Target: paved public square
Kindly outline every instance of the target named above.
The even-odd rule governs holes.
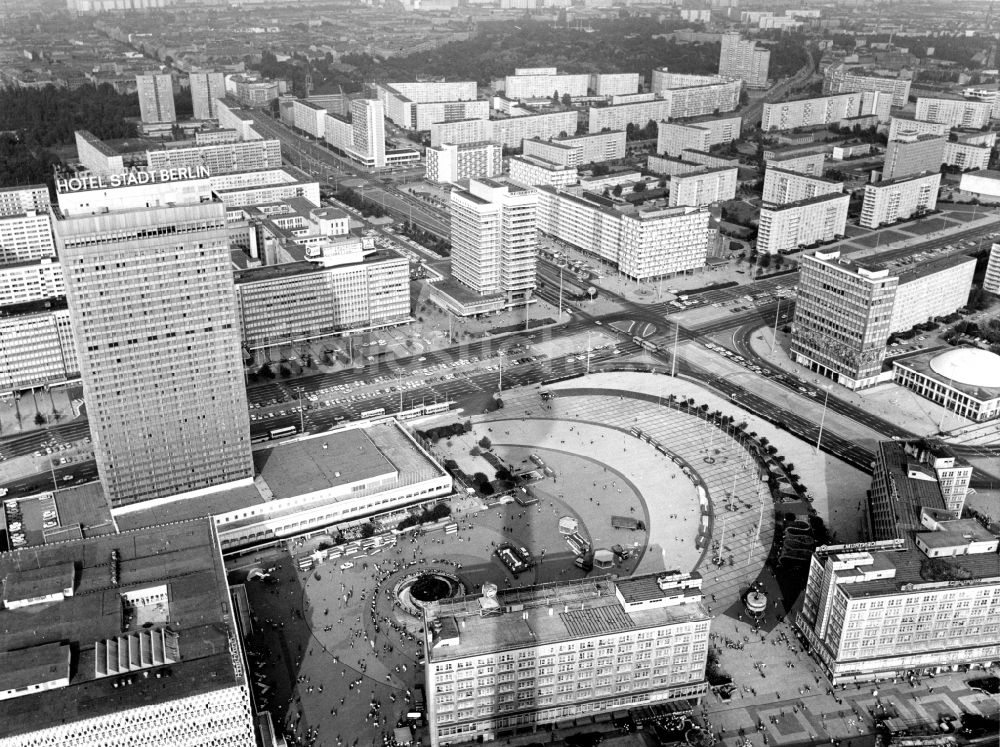
[[[471,448],[486,435],[496,456],[517,471],[537,466],[535,455],[551,473],[532,485],[538,504],[508,503],[489,508],[472,498],[454,502],[452,517],[459,527],[457,533],[403,534],[396,545],[361,556],[332,559],[305,573],[293,561],[316,547],[319,537],[230,565],[234,581],[251,567],[276,566],[277,585],[247,581],[255,631],[251,639],[251,668],[264,704],[287,733],[320,745],[379,745],[407,710],[424,675],[418,660],[423,622],[399,605],[394,589],[420,571],[438,570],[458,580],[466,593],[475,594],[487,580],[505,588],[583,576],[558,526],[560,518],[573,517],[594,548],[628,547],[635,553],[610,571],[621,575],[674,568],[702,573],[706,607],[713,613],[713,640],[721,667],[741,689],[727,702],[710,695],[703,703],[703,721],[724,741],[736,745],[742,727],[755,745],[763,742],[758,723],[774,745],[866,735],[871,731],[871,709],[893,689],[828,692],[816,667],[800,649],[787,623],[778,585],[764,565],[773,534],[774,506],[753,462],[739,444],[718,427],[669,405],[670,388],[728,413],[734,406],[693,384],[648,374],[598,374],[551,387],[558,396],[543,403],[537,387],[504,392],[504,409],[471,417],[473,432],[437,444],[438,457],[455,459],[464,471],[492,474],[493,468]],[[970,692],[958,675],[923,683],[914,713],[921,707],[989,711],[997,705]],[[770,600],[765,620],[756,633],[743,617],[742,594],[755,580],[763,583]],[[516,578],[491,553],[503,541],[528,548],[539,563]],[[611,527],[612,514],[641,518],[645,528],[636,531]],[[837,466],[820,453],[828,480],[836,481]],[[449,413],[419,427],[448,423],[465,416]],[[777,447],[792,446],[793,436],[775,433]],[[794,457],[806,474],[808,446]],[[838,500],[817,484],[826,506]],[[697,544],[701,522],[707,522],[708,538]]]

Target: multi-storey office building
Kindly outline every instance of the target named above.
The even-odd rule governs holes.
[[[555,93],[560,97],[568,94],[572,97],[586,97],[590,78],[589,74],[558,74],[555,68],[546,69],[517,69],[514,75],[507,75],[504,80],[504,92],[507,98],[518,100],[541,98],[551,98]]]
[[[93,173],[102,174],[120,173],[125,170],[124,157],[116,150],[103,142],[87,130],[78,130],[74,132],[76,145],[78,161],[84,168]]]
[[[818,251],[802,255],[797,299],[792,327],[791,354],[795,361],[851,389],[865,388],[877,383],[885,354],[898,278],[880,265],[854,261],[841,257],[839,251]]]
[[[831,241],[844,235],[850,198],[848,194],[832,193],[779,205],[762,205],[760,211],[757,244],[757,252],[771,254],[792,252],[801,247]]]
[[[685,150],[708,152],[712,146],[731,142],[740,138],[742,117],[738,116],[708,117],[691,120],[658,123],[657,146],[657,153],[677,157]]]
[[[893,115],[890,120],[890,124],[887,138],[891,141],[902,139],[906,136],[915,136],[928,135],[948,137],[952,127],[948,123],[927,122],[897,115]]]
[[[913,263],[908,258],[901,261],[890,261],[884,264],[888,269],[899,277],[890,323],[889,332],[902,332],[936,317],[949,315],[967,303],[971,289],[976,262],[972,256],[954,255]]]
[[[826,152],[814,152],[808,153],[792,152],[787,154],[775,153],[769,158],[765,158],[765,166],[766,170],[776,169],[803,174],[809,176],[819,177],[823,175]]]
[[[0,654],[4,662],[5,697],[0,702],[0,746],[78,745],[82,747],[147,747],[166,744],[182,747],[243,747],[255,742],[246,660],[241,645],[217,537],[210,520],[202,518],[133,531],[68,540],[0,555],[0,573],[5,579],[3,607],[0,611]]]
[[[837,124],[853,118],[874,114],[881,120],[889,119],[890,98],[887,94],[861,92],[857,93],[847,93],[772,103],[765,103],[763,107],[761,128],[765,131],[787,130],[803,127],[820,127],[832,124]]]
[[[701,601],[700,576],[670,572],[622,578],[602,576],[498,592],[493,585],[487,585],[482,597],[467,596],[424,607],[426,678],[429,729],[432,747],[471,741],[490,742],[543,727],[551,727],[645,705],[697,699],[707,691],[705,674],[710,618]]]
[[[721,41],[720,57],[718,71],[720,76],[744,80],[748,88],[755,89],[767,88],[767,84],[770,56],[770,50],[763,48],[759,48],[754,40],[742,40],[737,32],[736,34],[722,34]]]
[[[535,287],[538,240],[538,198],[534,191],[484,179],[470,180],[468,190],[452,190],[451,195],[451,268],[454,279],[480,295],[502,295],[507,306],[528,302]]]
[[[39,302],[4,308],[0,314],[0,392],[9,392],[63,382],[77,378],[79,369],[69,312],[65,307],[64,298],[44,303]]]
[[[524,139],[538,138],[546,140],[557,137],[563,137],[576,131],[577,115],[576,111],[569,111],[544,114],[528,115],[495,120],[468,120],[431,124],[431,145],[436,146],[446,143],[460,144],[487,140],[499,143],[507,148],[520,149]]]
[[[777,168],[766,168],[765,173],[762,200],[764,204],[782,205],[812,198],[822,195],[843,192],[843,184],[832,180]]]
[[[249,428],[225,210],[220,201],[63,216],[54,223],[59,257],[62,263],[99,475],[113,509],[120,510],[145,502],[187,498],[253,481]]]
[[[324,130],[324,139],[332,146],[367,168],[381,168],[387,166],[386,157],[384,123],[384,107],[379,100],[356,100],[351,103],[351,115],[349,121],[332,114],[327,114]]]
[[[882,179],[887,180],[910,176],[939,169],[944,160],[947,137],[927,134],[923,135],[909,135],[901,134],[898,138],[887,143]]]
[[[451,183],[461,179],[490,178],[502,174],[502,147],[499,143],[487,142],[448,144],[427,148],[425,153],[426,179],[433,182],[444,183]]]
[[[577,168],[563,166],[532,156],[512,156],[509,161],[509,179],[513,182],[525,186],[532,186],[545,185],[555,187],[563,187],[575,184],[579,179]]]
[[[161,123],[177,121],[174,104],[172,76],[168,73],[161,74],[141,74],[136,76],[137,89],[140,106],[141,119],[143,123]]]
[[[226,95],[224,74],[220,72],[196,72],[189,75],[189,82],[192,99],[194,118],[202,120],[216,120],[218,116],[216,101]]]
[[[539,226],[541,231],[567,242],[617,267],[621,272],[637,280],[653,279],[704,267],[709,243],[709,213],[706,208],[689,207],[639,208],[615,203],[580,188],[558,190],[550,187],[537,187],[539,198]]]
[[[977,101],[966,99],[960,97],[952,98],[918,97],[916,104],[915,119],[947,125],[951,127],[974,128],[984,128],[988,126],[991,114],[992,105],[987,102]]]
[[[998,575],[997,538],[974,520],[959,518],[972,468],[933,443],[890,441],[879,443],[867,512],[867,542],[818,548],[812,558],[801,611],[795,615],[795,624],[810,642],[810,649],[835,684],[939,673],[966,667],[989,667],[1000,661],[1000,579]]]
[[[668,205],[672,207],[677,206],[704,206],[721,201],[735,199],[738,169],[734,167],[718,167],[671,177],[669,184],[670,191]]]
[[[589,75],[589,87],[595,96],[627,95],[636,93],[640,88],[640,79],[638,73],[614,73],[602,74],[598,73]]]
[[[44,213],[48,211],[50,203],[48,187],[44,184],[0,188],[0,217],[19,215],[32,211],[36,213]]]
[[[887,77],[871,74],[863,68],[853,68],[843,63],[839,63],[828,67],[824,74],[824,82],[823,93],[832,94],[851,92],[876,92],[889,94],[892,98],[892,107],[902,107],[907,104],[912,80],[906,77]]]
[[[236,272],[236,305],[242,342],[250,350],[353,331],[366,330],[410,321],[409,264],[407,259],[391,251],[353,252],[338,255],[338,262],[330,265],[309,260],[248,269]]]
[[[147,167],[151,169],[168,169],[185,167],[192,169],[202,166],[206,167],[211,175],[216,175],[270,169],[278,169],[282,168],[281,145],[278,139],[258,139],[221,144],[169,149],[150,150],[146,152]]]
[[[983,290],[996,295],[1000,295],[1000,244],[992,243],[982,286]]]
[[[65,288],[63,270],[57,259],[50,257],[40,259],[8,263],[0,266],[0,307],[61,297],[65,295]]]
[[[941,173],[937,172],[866,185],[859,225],[868,228],[875,228],[917,215],[935,209],[941,177]]]
[[[38,260],[55,255],[48,204],[48,192],[45,188],[46,204],[39,210],[32,208],[20,213],[10,212],[0,215],[0,264]]]
[[[943,162],[948,165],[956,167],[964,171],[987,169],[992,152],[992,145],[980,145],[963,142],[954,142],[948,141],[944,143],[943,156]]]
[[[555,138],[551,140],[527,139],[523,141],[523,155],[532,156],[567,167],[583,167],[591,163],[598,163],[623,159],[626,151],[626,133],[622,130]]]

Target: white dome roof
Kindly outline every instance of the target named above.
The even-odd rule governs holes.
[[[964,385],[988,388],[1000,388],[1000,356],[988,351],[977,348],[963,347],[947,351],[934,357],[929,364],[932,370],[939,375]]]

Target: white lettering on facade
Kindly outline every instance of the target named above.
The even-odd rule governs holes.
[[[210,170],[204,165],[196,167],[179,167],[149,171],[136,169],[124,172],[106,175],[97,175],[86,173],[55,181],[57,192],[62,193],[95,190],[128,186],[138,186],[147,184],[206,178],[210,177]]]

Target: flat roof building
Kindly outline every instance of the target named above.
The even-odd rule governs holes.
[[[1000,295],[1000,244],[994,242],[991,247],[982,286],[984,291],[996,295]]]
[[[364,252],[359,250],[328,267],[320,261],[311,261],[310,254],[322,259],[322,246],[309,249],[304,260],[241,270],[235,273],[237,317],[243,345],[252,350],[327,336],[410,322],[409,261],[397,253],[386,250]]]
[[[539,224],[540,230],[614,265],[623,273],[637,280],[642,280],[664,277],[704,266],[710,238],[708,210],[702,207],[674,207],[658,206],[637,208],[587,191],[585,187],[561,189],[541,186],[536,189],[539,195]]]
[[[86,130],[78,130],[74,133],[79,163],[91,173],[102,174],[119,173],[125,171],[124,156],[115,149],[108,145]]]
[[[508,306],[528,302],[535,287],[538,244],[538,197],[532,190],[484,179],[470,180],[468,188],[451,191],[451,265],[453,278],[481,296],[502,294]]]
[[[170,501],[252,481],[248,419],[225,210],[219,201],[101,212],[102,204],[92,204],[93,214],[61,215],[54,224],[59,258],[63,265],[68,298],[98,471],[111,505],[119,512],[146,501]]]
[[[971,347],[962,347],[940,352],[928,352],[893,361],[893,380],[898,384],[906,387],[969,420],[980,422],[1000,417],[1000,357],[989,351]]]
[[[636,93],[640,88],[640,77],[638,73],[594,73],[589,76],[589,87],[594,95],[608,97],[616,95],[626,95]]]
[[[889,441],[878,444],[865,520],[865,542],[819,547],[812,557],[801,608],[794,613],[794,623],[809,642],[812,652],[835,685],[995,666],[1000,660],[998,641],[1000,606],[1000,563],[997,556],[998,538],[974,520],[960,518],[973,467],[936,444],[918,441]]]
[[[534,156],[562,166],[582,168],[589,164],[620,160],[625,157],[626,147],[626,133],[623,129],[605,132],[557,137],[550,140],[528,139],[523,140],[523,155]]]
[[[708,152],[712,146],[729,143],[740,138],[742,118],[738,115],[722,117],[707,117],[671,122],[657,122],[657,153],[677,157],[685,150]]]
[[[888,77],[875,74],[863,67],[851,67],[844,63],[829,66],[824,73],[824,83],[823,92],[830,94],[849,92],[879,92],[892,95],[892,107],[904,107],[908,102],[911,83],[911,78],[900,75],[896,77]]]
[[[957,127],[981,129],[988,126],[990,119],[992,107],[991,103],[966,99],[959,97],[918,97],[916,104],[915,119]]]
[[[766,254],[789,253],[802,247],[835,240],[845,234],[850,196],[846,194],[830,193],[780,205],[762,205],[760,210],[757,243],[757,252]]]
[[[981,145],[964,142],[953,142],[949,141],[944,144],[943,162],[949,166],[955,167],[963,171],[987,169],[993,150],[992,145]]]
[[[168,73],[142,74],[136,76],[137,90],[139,99],[142,122],[151,124],[162,123],[172,123],[177,121],[174,104],[172,75]]]
[[[706,206],[717,202],[735,199],[738,169],[734,167],[718,167],[671,177],[669,183],[670,191],[668,201],[670,207],[682,205],[687,206]]]
[[[453,183],[462,179],[489,178],[502,175],[502,147],[499,143],[487,142],[478,143],[448,144],[427,148],[425,152],[425,174],[428,181],[440,183]]]
[[[509,160],[509,179],[519,185],[530,186],[545,185],[555,187],[563,187],[576,184],[579,178],[577,168],[564,166],[533,156],[525,155],[523,156],[512,156]]]
[[[770,158],[765,158],[765,166],[766,170],[777,169],[794,172],[820,178],[823,174],[825,161],[827,156],[825,152],[811,152],[803,153],[797,150],[789,153],[773,153]]]
[[[755,40],[743,40],[738,33],[722,34],[718,71],[720,76],[739,79],[743,80],[749,89],[761,89],[767,87],[770,57],[770,49],[758,47]]]
[[[791,354],[796,362],[851,389],[865,388],[877,384],[885,353],[898,278],[881,266],[842,258],[839,251],[818,251],[801,255],[800,278],[792,327]]]
[[[906,257],[900,262],[883,262],[884,266],[900,278],[890,320],[890,332],[902,332],[936,317],[949,315],[967,303],[971,289],[976,263],[975,258],[965,255],[953,255],[921,261]]]
[[[69,744],[97,747],[171,745],[179,747],[242,747],[255,741],[245,657],[237,632],[217,537],[210,520],[203,519],[22,549],[0,555],[0,574],[5,584],[0,612],[0,659],[4,663],[0,690],[0,742],[7,744]]]
[[[381,101],[364,99],[351,101],[349,121],[333,114],[327,114],[325,124],[323,138],[333,147],[341,151],[353,160],[370,169],[384,168],[387,164],[385,142],[384,107]]]
[[[866,184],[859,225],[863,227],[872,229],[916,216],[935,209],[941,178],[940,171],[870,184]]]
[[[653,70],[653,90],[658,98],[602,107],[590,107],[588,111],[588,132],[594,135],[606,129],[625,130],[629,123],[642,128],[651,120],[660,121],[707,116],[736,110],[742,86],[740,81],[717,76],[698,76],[670,73],[664,69]]]
[[[192,100],[194,118],[201,120],[218,120],[218,112],[216,101],[226,96],[225,75],[220,72],[194,72],[189,74],[189,82]]]
[[[820,176],[813,176],[780,168],[766,167],[762,197],[762,203],[772,205],[782,205],[809,199],[822,195],[843,192],[843,184]]]
[[[547,69],[522,69],[515,70],[515,74],[506,76],[504,80],[503,90],[507,98],[518,100],[541,98],[552,98],[555,93],[560,97],[567,94],[573,97],[583,97],[587,95],[590,78],[589,74],[559,74],[555,68]]]
[[[212,176],[231,173],[269,169],[278,169],[282,168],[281,145],[278,139],[258,139],[213,145],[203,145],[191,147],[150,150],[146,152],[147,167],[151,169],[194,168],[204,165]]]
[[[930,171],[939,170],[945,158],[946,137],[928,134],[920,135],[908,135],[900,134],[897,139],[888,141],[886,149],[882,178],[888,180],[912,176]]]
[[[396,420],[386,418],[373,422],[352,423],[324,433],[296,437],[253,451],[255,484],[206,496],[203,501],[144,507],[136,512],[115,517],[120,529],[168,523],[211,513],[224,553],[313,532],[341,523],[392,512],[452,494],[452,477]]]
[[[491,120],[475,119],[431,124],[431,145],[436,146],[446,143],[457,144],[486,141],[497,142],[508,148],[515,149],[521,148],[523,140],[532,138],[549,139],[575,133],[577,125],[577,111],[573,111],[533,114]]]
[[[6,187],[0,188],[0,217],[24,214],[30,211],[37,213],[47,213],[50,203],[49,188],[44,184],[38,184],[14,187]]]
[[[5,308],[0,313],[0,392],[11,392],[74,380],[79,377],[79,366],[69,313],[64,298],[43,302],[38,301]]]
[[[788,130],[804,127],[821,127],[833,124],[839,124],[854,118],[875,114],[881,121],[888,120],[891,98],[888,94],[865,92],[859,92],[807,98],[771,103],[764,103],[763,107],[761,128],[765,131]]]
[[[670,571],[623,578],[601,576],[500,591],[488,583],[480,596],[467,596],[424,606],[427,713],[432,747],[467,742],[501,740],[529,728],[554,727],[643,705],[674,703],[687,711],[708,691],[705,679],[710,618],[702,603],[700,575]]]

